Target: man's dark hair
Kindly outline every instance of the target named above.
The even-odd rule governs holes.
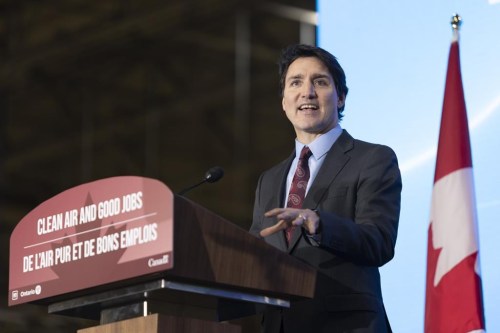
[[[334,56],[324,49],[318,47],[301,44],[297,44],[286,47],[282,52],[278,65],[279,65],[280,86],[282,97],[284,92],[286,74],[291,63],[299,58],[306,57],[316,57],[326,66],[334,81],[337,93],[339,98],[346,97],[348,92],[348,88],[346,85],[346,77],[344,71]],[[343,112],[345,105],[345,99],[344,101],[344,105],[337,110],[339,118],[340,120],[343,116],[342,112]]]

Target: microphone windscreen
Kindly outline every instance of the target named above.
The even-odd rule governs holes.
[[[217,167],[213,167],[208,170],[205,175],[205,180],[210,183],[212,183],[216,182],[222,178],[224,174],[224,170],[220,167],[216,166]]]

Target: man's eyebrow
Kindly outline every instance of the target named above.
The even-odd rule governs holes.
[[[315,74],[311,75],[312,79],[325,78],[329,79],[330,77],[330,75],[321,73],[317,73],[319,74]]]
[[[316,74],[312,74],[311,77],[313,79],[323,78],[330,79],[331,76],[329,74],[323,73],[318,73]],[[295,75],[290,76],[285,80],[287,81],[297,79],[303,79],[304,77],[305,76],[301,74],[297,74]]]
[[[295,79],[302,79],[304,76],[301,74],[295,74],[297,75],[289,76],[287,79],[287,81]]]

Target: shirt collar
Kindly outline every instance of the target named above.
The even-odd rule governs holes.
[[[308,145],[307,145],[310,149],[315,159],[319,160],[324,157],[338,138],[342,133],[343,129],[341,127],[339,123],[334,128],[323,134],[318,137]],[[296,156],[300,156],[300,152],[305,145],[301,143],[297,140],[295,142]]]

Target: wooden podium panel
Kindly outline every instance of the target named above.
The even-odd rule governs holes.
[[[316,272],[314,268],[292,256],[275,248],[250,234],[245,230],[205,208],[183,197],[175,196],[174,203],[174,264],[172,269],[165,271],[165,276],[172,279],[188,280],[210,286],[216,285],[228,289],[232,289],[240,291],[251,291],[275,297],[280,297],[291,300],[303,298],[312,298],[314,293],[316,280]]]
[[[151,333],[189,332],[220,333],[241,333],[241,326],[225,323],[220,323],[207,321],[191,318],[176,317],[158,314],[153,314],[143,317],[139,317],[108,324],[83,329],[76,331],[79,333]]]

